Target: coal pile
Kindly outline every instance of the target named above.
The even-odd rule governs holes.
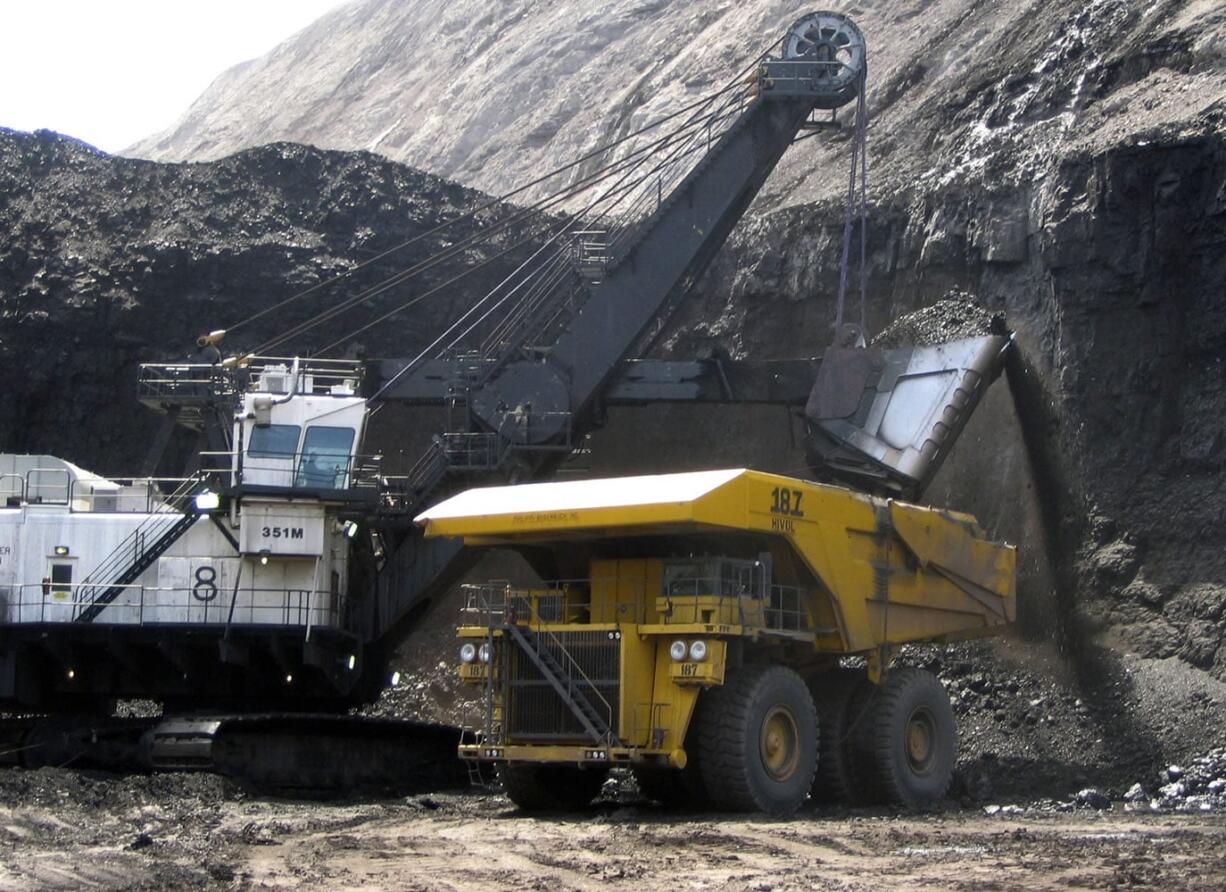
[[[1185,812],[1226,811],[1226,747],[1218,747],[1191,762],[1187,767],[1172,765],[1159,772],[1155,783],[1148,785],[1135,783],[1124,796],[1130,810],[1166,811]]]
[[[1107,698],[1093,696],[1062,676],[1057,659],[1036,654],[1028,659],[1016,641],[970,643],[950,646],[918,645],[904,649],[902,660],[937,674],[949,694],[957,721],[959,740],[959,762],[951,795],[968,806],[1007,800],[1032,802],[1040,798],[1061,801],[1091,784],[1122,788],[1137,771],[1154,767],[1157,756],[1144,747],[1117,740],[1109,732],[1109,712],[1095,703]]]
[[[481,717],[481,688],[464,683],[459,677],[458,640],[456,630],[460,616],[461,598],[458,590],[431,607],[415,624],[393,657],[391,667],[398,675],[397,684],[384,690],[377,701],[360,709],[361,714],[377,717],[403,718],[462,727],[474,725]]]
[[[1183,814],[1226,813],[1226,747],[1218,747],[1195,759],[1186,767],[1172,765],[1157,772],[1151,784],[1136,783],[1123,792],[1089,786],[1064,799],[1042,798],[1023,798],[1007,804],[993,803],[982,807],[983,813],[989,816],[1009,817],[1040,812],[1070,812],[1078,810],[1104,811],[1122,808],[1126,812],[1162,814],[1176,813]]]
[[[231,333],[222,347],[228,354],[253,350],[277,334],[317,317],[320,311],[513,214],[513,207],[496,205],[439,233],[435,228],[489,201],[487,196],[429,174],[364,153],[341,154],[298,145],[267,145],[209,164],[160,165],[107,155],[77,141],[47,131],[25,134],[0,128],[0,309],[0,377],[9,384],[0,412],[0,451],[50,452],[101,474],[133,475],[157,428],[158,418],[135,402],[138,363],[189,360],[195,353],[195,338],[203,332],[226,327],[340,275],[345,278]],[[517,222],[465,256],[475,262],[508,249],[509,254],[449,288],[447,296],[421,303],[343,345],[352,358],[411,356],[427,345],[474,296],[486,294],[529,250],[513,247],[527,231]],[[399,286],[356,307],[332,325],[314,329],[277,349],[310,355],[406,301],[406,286]],[[412,280],[417,294],[443,284],[456,270],[439,266]],[[163,470],[174,477],[182,467],[170,461]],[[181,437],[181,452],[194,448],[190,437]]]
[[[1222,777],[1222,765],[1213,754],[1220,752],[1220,716],[1226,707],[1217,684],[1172,660],[1156,666],[1135,657],[1121,658],[1110,649],[1083,642],[1081,654],[1073,659],[1055,649],[1008,639],[947,645],[921,645],[904,648],[902,661],[935,672],[949,692],[959,727],[959,761],[951,795],[965,805],[1027,803],[1033,807],[1091,807],[1104,799],[1084,792],[1097,792],[1108,801],[1119,802],[1134,794],[1137,779],[1154,779],[1143,786],[1146,804],[1162,795],[1158,789],[1179,779],[1184,785],[1182,793],[1170,787],[1166,796],[1194,796],[1221,792],[1210,784]],[[1184,776],[1159,781],[1177,751]],[[1171,743],[1180,728],[1184,733],[1180,744]]]
[[[0,770],[0,803],[17,803],[52,806],[70,801],[73,808],[88,811],[100,809],[121,814],[138,813],[152,806],[173,801],[185,812],[199,812],[212,809],[227,801],[241,801],[248,795],[236,784],[221,776],[202,773],[167,773],[118,775],[100,771],[73,770],[47,767],[34,770],[10,769]]]
[[[479,688],[463,683],[458,676],[458,660],[427,661],[417,654],[409,652],[405,655],[393,661],[399,675],[396,685],[385,688],[377,701],[356,711],[363,715],[382,718],[407,718],[462,727],[473,724],[478,718],[480,705]],[[447,638],[448,651],[455,651],[452,639]]]
[[[872,345],[889,348],[908,346],[929,346],[949,341],[987,335],[1003,335],[1007,334],[1003,315],[991,313],[983,309],[973,295],[952,289],[944,298],[929,306],[897,318],[873,338]]]

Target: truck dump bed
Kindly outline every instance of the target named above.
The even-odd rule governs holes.
[[[692,544],[708,537],[758,550],[775,580],[803,591],[803,620],[777,633],[811,639],[818,651],[843,654],[864,653],[879,645],[974,636],[991,632],[1014,619],[1015,548],[990,541],[972,516],[859,494],[842,488],[744,469],[470,489],[437,505],[417,517],[429,536],[462,537],[467,545],[512,547],[564,543],[573,548],[589,547],[599,557],[602,542],[665,538]]]

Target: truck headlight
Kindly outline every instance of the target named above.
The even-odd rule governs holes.
[[[463,644],[460,649],[460,658],[462,662],[467,664],[474,662],[477,656],[477,647],[470,642]]]
[[[707,643],[702,640],[697,640],[692,642],[689,648],[689,655],[691,660],[695,662],[702,662],[707,658],[709,650]]]
[[[680,662],[685,660],[687,655],[688,649],[685,641],[677,640],[671,644],[669,652],[673,661]]]
[[[481,663],[488,664],[491,659],[491,649],[488,642],[481,644],[478,650],[478,658]]]

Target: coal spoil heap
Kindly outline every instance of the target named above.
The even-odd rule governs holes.
[[[159,422],[135,401],[139,362],[192,361],[198,335],[236,323],[313,288],[313,292],[230,334],[222,347],[237,356],[320,314],[323,310],[514,214],[510,205],[494,205],[437,233],[433,229],[488,203],[488,195],[368,153],[327,152],[301,145],[278,144],[252,149],[213,163],[158,164],[106,155],[76,140],[46,131],[26,134],[0,128],[0,312],[0,373],[8,388],[0,410],[0,451],[56,454],[96,473],[134,475]],[[526,256],[523,227],[512,222],[486,245],[471,248],[465,258],[475,262],[507,250],[507,255],[448,289],[448,297],[421,303],[366,331],[329,356],[411,357],[456,318],[460,306],[484,294]],[[311,354],[444,280],[441,266],[362,304],[326,326],[316,327],[276,350]],[[175,459],[162,470],[173,477],[192,444],[181,438]]]
[[[952,290],[942,299],[931,305],[898,317],[891,322],[872,339],[872,345],[889,348],[911,346],[930,346],[953,340],[989,335],[1007,335],[1004,316],[986,311],[972,295]]]

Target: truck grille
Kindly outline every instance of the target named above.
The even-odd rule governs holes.
[[[508,653],[507,728],[509,738],[514,741],[565,741],[590,742],[590,737],[579,720],[526,653],[512,645]],[[557,662],[571,673],[579,690],[603,717],[611,706],[610,726],[616,732],[618,725],[619,700],[620,640],[607,631],[594,632],[568,632],[538,635],[540,646],[548,650]]]

